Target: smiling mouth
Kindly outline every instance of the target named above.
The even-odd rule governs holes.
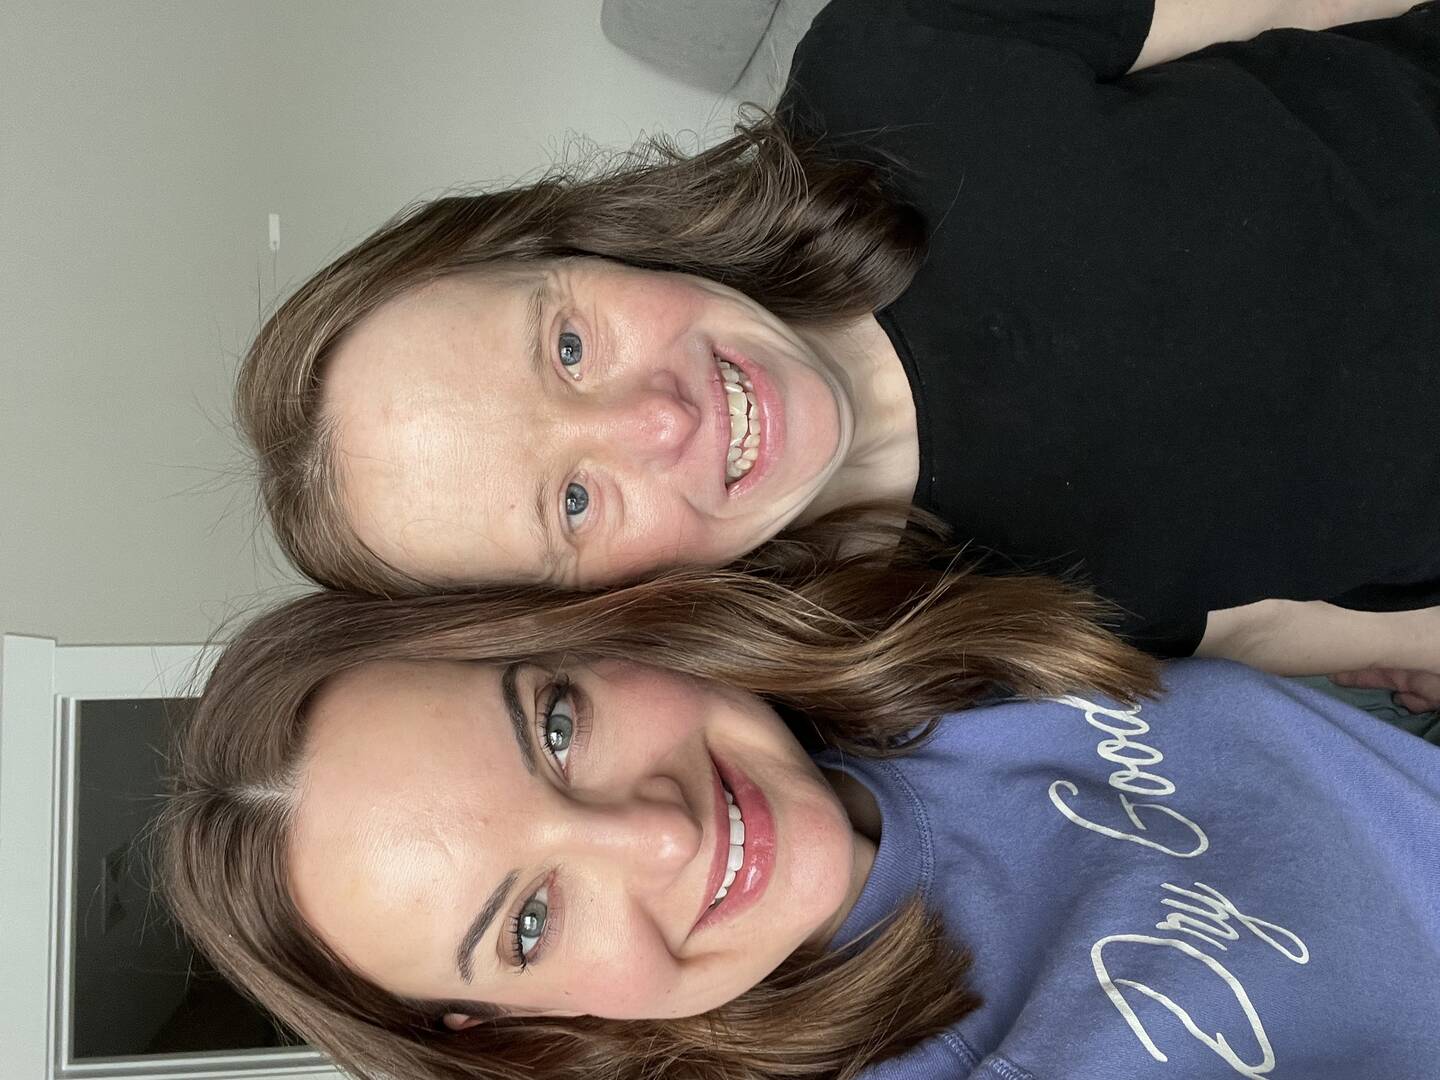
[[[744,862],[744,849],[745,829],[742,815],[728,787],[723,787],[727,808],[729,827],[729,842],[726,869],[721,885],[709,907],[713,909],[724,899],[728,892]]]
[[[726,455],[726,486],[733,484],[749,472],[759,456],[761,440],[761,424],[757,402],[751,381],[739,368],[727,361],[717,357],[716,362],[720,372],[728,410],[730,437]]]

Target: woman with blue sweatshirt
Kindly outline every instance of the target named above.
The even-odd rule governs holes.
[[[177,752],[174,794],[160,832],[166,888],[183,927],[228,975],[357,1077],[834,1077],[1016,1080],[1433,1077],[1440,1050],[1432,997],[1440,972],[1440,750],[1324,697],[1226,661],[1188,660],[1162,669],[1093,626],[1085,597],[1044,580],[951,576],[884,611],[831,573],[798,591],[749,576],[694,572],[597,596],[460,595],[393,601],[320,593],[276,609],[239,634],[222,655]]]

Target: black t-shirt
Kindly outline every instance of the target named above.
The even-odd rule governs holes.
[[[859,155],[878,149],[909,166],[899,183],[929,224],[929,256],[909,291],[877,316],[907,367],[916,399],[921,465],[915,500],[954,525],[958,537],[1007,556],[1007,565],[1075,572],[1128,612],[1123,631],[1162,656],[1192,653],[1204,632],[1206,612],[1268,598],[1321,599],[1375,611],[1440,604],[1440,10],[1429,4],[1400,18],[1323,32],[1273,31],[1127,76],[1150,28],[1150,0],[834,0],[798,48],[780,116]]]

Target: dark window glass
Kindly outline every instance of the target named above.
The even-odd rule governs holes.
[[[164,789],[164,757],[172,726],[190,706],[188,699],[90,700],[79,704],[75,745],[76,798],[71,1021],[73,1059],[296,1046],[300,1041],[242,996],[191,947],[168,917],[153,888],[146,837]]]

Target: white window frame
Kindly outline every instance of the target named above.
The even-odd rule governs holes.
[[[70,1055],[68,988],[72,942],[70,891],[73,883],[74,729],[80,703],[88,700],[178,697],[193,692],[216,658],[217,650],[197,645],[153,646],[63,646],[44,638],[5,634],[0,659],[0,973],[0,1076],[41,1080],[175,1080],[179,1077],[216,1080],[340,1080],[342,1074],[317,1051],[274,1049],[73,1060]]]

